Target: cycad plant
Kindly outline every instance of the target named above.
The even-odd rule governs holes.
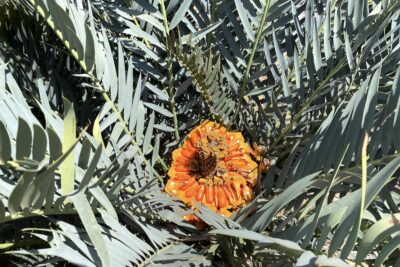
[[[400,266],[400,193],[399,180],[400,154],[400,2],[396,0],[183,0],[1,0],[0,6],[0,259],[12,266],[51,265],[108,266]]]

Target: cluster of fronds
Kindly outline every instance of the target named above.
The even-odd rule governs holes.
[[[214,0],[150,0],[2,0],[0,6],[0,258],[18,266],[39,264],[58,265],[67,262],[84,266],[148,266],[159,265],[184,266],[266,266],[274,264],[304,266],[346,266],[356,264],[400,266],[400,196],[399,177],[400,157],[400,2],[396,0],[275,0]],[[182,219],[192,212],[183,203],[164,192],[172,151],[181,145],[189,131],[206,119],[216,121],[233,131],[241,131],[247,142],[265,146],[265,156],[272,164],[261,178],[256,199],[226,219],[199,204],[195,214],[208,226],[200,230]]]

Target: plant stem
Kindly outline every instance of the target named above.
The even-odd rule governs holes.
[[[48,244],[47,242],[43,240],[39,240],[35,239],[36,240],[22,240],[12,243],[1,243],[0,246],[0,250],[3,251],[4,254],[9,253],[10,250],[14,250],[17,248],[31,248],[35,246],[48,246]]]
[[[249,77],[250,69],[253,63],[254,58],[260,39],[266,19],[268,12],[270,4],[270,0],[266,0],[266,2],[264,6],[260,23],[257,30],[255,41],[254,41],[250,56],[248,61],[246,67],[243,77],[243,82],[239,90],[239,108],[238,108],[236,113],[238,114],[238,112],[241,106],[241,104],[243,100],[244,91],[247,86],[249,79]]]
[[[72,209],[66,209],[62,210],[58,209],[40,209],[29,211],[24,211],[9,215],[2,218],[1,223],[3,224],[7,222],[16,220],[21,219],[25,219],[29,217],[38,217],[49,216],[60,215],[73,214],[77,214],[77,210],[70,208]]]
[[[173,79],[172,60],[172,56],[171,51],[172,50],[168,49],[167,50],[168,56],[167,67],[168,71],[169,89],[169,98],[171,113],[173,114],[173,118],[174,130],[176,142],[178,142],[180,138],[178,127],[177,113],[176,112],[175,105],[175,101],[173,89]],[[165,39],[166,45],[167,48],[169,47],[169,30],[167,14],[166,13],[165,2],[164,0],[160,0],[161,12],[162,12],[164,28],[166,33]]]
[[[161,10],[163,18],[164,27],[166,32],[166,36],[169,36],[169,29],[167,15],[166,13],[165,2],[164,0],[159,0],[160,2]]]
[[[178,124],[177,115],[175,107],[175,101],[173,93],[172,95],[172,90],[170,90],[170,93],[171,95],[169,100],[170,102],[171,111],[173,115],[173,121],[175,133],[175,138],[178,143],[180,139],[179,131],[178,126]]]

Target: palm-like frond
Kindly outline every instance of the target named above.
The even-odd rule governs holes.
[[[14,255],[13,261],[36,263],[67,261],[80,265],[204,265],[220,264],[261,266],[267,264],[288,262],[301,266],[313,262],[323,265],[347,266],[343,260],[378,264],[396,265],[399,245],[397,221],[399,195],[398,190],[400,104],[399,27],[400,5],[398,1],[288,1],[237,0],[233,1],[141,1],[22,0],[1,2],[0,11],[6,15],[0,21],[0,224],[15,226],[18,238],[1,235],[5,250]],[[265,190],[230,219],[225,219],[200,206],[197,215],[212,228],[205,234],[182,220],[182,216],[193,213],[178,201],[162,193],[172,150],[182,142],[187,131],[205,118],[210,118],[244,134],[247,140],[266,145],[267,156],[272,164],[261,185]],[[69,222],[66,217],[78,219],[76,223]]]

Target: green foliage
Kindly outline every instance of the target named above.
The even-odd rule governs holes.
[[[323,1],[303,0],[166,1],[96,0],[2,0],[0,5],[0,241],[1,258],[13,265],[60,265],[66,262],[86,266],[261,266],[278,265],[299,266],[400,265],[399,257],[400,77],[400,2],[396,0],[329,0]],[[163,192],[172,153],[182,142],[191,129],[205,119],[215,120],[232,130],[242,132],[247,142],[264,145],[271,167],[262,178],[261,191],[254,201],[226,220],[201,205],[196,213],[209,227],[201,231],[183,220],[183,216],[194,212]]]

